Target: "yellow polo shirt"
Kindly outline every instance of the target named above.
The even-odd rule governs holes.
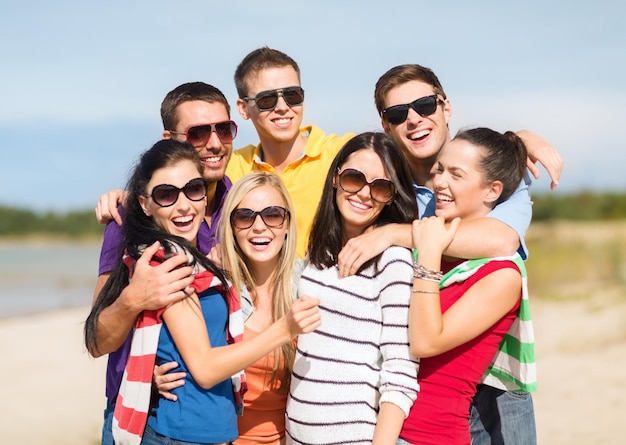
[[[234,151],[227,167],[226,174],[233,183],[248,173],[255,171],[264,171],[279,174],[289,193],[295,207],[298,230],[298,255],[303,258],[305,254],[310,230],[321,196],[325,179],[329,168],[337,153],[345,143],[356,134],[350,133],[340,136],[333,134],[326,136],[322,130],[314,125],[301,127],[300,133],[308,137],[303,156],[285,167],[281,175],[271,165],[262,161],[260,157],[261,145],[250,145]]]

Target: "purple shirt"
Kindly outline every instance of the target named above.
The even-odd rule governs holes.
[[[225,176],[222,180],[217,183],[211,219],[212,223],[211,227],[203,220],[199,229],[197,241],[199,250],[204,254],[208,254],[211,248],[217,244],[217,226],[222,214],[222,209],[225,197],[232,184],[229,178]],[[123,242],[123,236],[121,228],[115,221],[111,221],[105,226],[99,264],[99,275],[111,272],[122,258]],[[132,336],[132,332],[119,349],[109,354],[106,376],[106,396],[110,404],[115,404],[125,366],[129,355]]]

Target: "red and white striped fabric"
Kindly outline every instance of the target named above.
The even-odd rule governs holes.
[[[139,445],[147,422],[151,392],[153,371],[162,323],[161,317],[166,308],[141,312],[135,324],[129,358],[123,376],[115,406],[113,422],[113,434],[116,445]],[[197,265],[193,267],[195,276],[192,286],[198,294],[212,287],[226,297],[229,309],[228,343],[243,341],[243,317],[238,296],[230,285],[227,290],[220,280],[201,266]],[[237,412],[241,414],[243,405],[243,395],[247,389],[244,372],[242,370],[231,377],[235,399]],[[164,261],[165,257],[163,248],[160,248],[150,264],[155,266]],[[125,254],[123,259],[129,268],[131,279],[134,268],[135,259]],[[191,255],[175,244],[173,249],[180,254],[186,254],[191,260]]]

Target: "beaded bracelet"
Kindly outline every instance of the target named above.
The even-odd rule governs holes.
[[[418,263],[414,263],[414,278],[421,279],[434,282],[439,282],[443,276],[443,272],[432,269],[427,268],[422,265]]]
[[[433,291],[412,288],[411,292],[414,293],[435,294],[439,294],[439,290]]]

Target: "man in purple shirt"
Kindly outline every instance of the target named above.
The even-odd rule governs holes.
[[[200,82],[182,84],[167,94],[161,105],[161,115],[164,129],[162,139],[172,138],[192,143],[201,158],[204,169],[204,177],[209,183],[206,214],[198,235],[198,248],[207,255],[216,242],[216,231],[226,193],[231,188],[231,182],[225,175],[225,169],[232,153],[232,142],[237,132],[237,126],[230,118],[230,107],[223,93],[213,86]],[[94,358],[109,353],[106,380],[107,405],[102,434],[102,444],[113,445],[111,426],[115,402],[130,349],[131,330],[137,317],[142,311],[164,307],[185,297],[185,290],[192,282],[191,267],[185,265],[187,257],[178,254],[156,267],[149,266],[149,261],[158,248],[156,244],[147,248],[137,262],[132,280],[112,305],[103,310],[98,319],[97,337],[98,349],[89,351]],[[105,228],[99,266],[99,274],[94,295],[95,300],[117,262],[121,260],[123,239],[121,228],[123,212],[120,207],[120,212]],[[100,202],[96,212],[100,218]]]

